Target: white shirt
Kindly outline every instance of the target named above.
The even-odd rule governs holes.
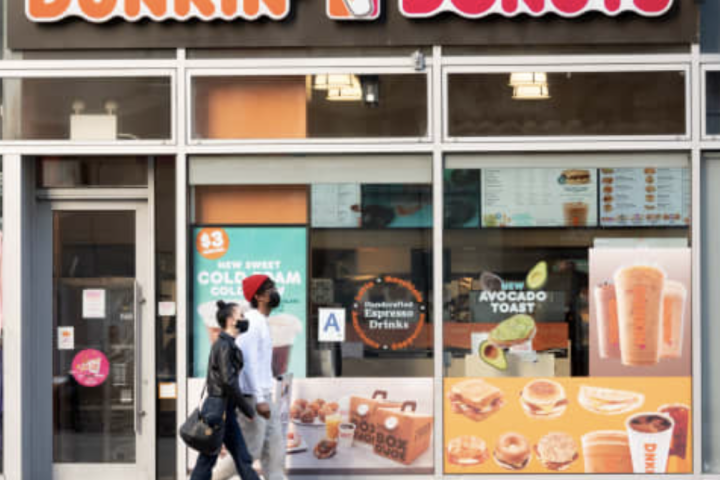
[[[271,398],[274,385],[274,378],[272,372],[272,359],[273,347],[267,317],[254,308],[243,314],[249,323],[248,331],[236,337],[236,343],[242,352],[244,359],[244,367],[239,377],[241,390],[247,395],[253,395],[258,403],[269,402]]]

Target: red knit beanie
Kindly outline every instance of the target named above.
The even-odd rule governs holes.
[[[243,280],[243,292],[245,299],[249,302],[251,302],[258,290],[262,285],[265,281],[270,278],[266,275],[260,274],[256,274],[251,276],[247,277]]]

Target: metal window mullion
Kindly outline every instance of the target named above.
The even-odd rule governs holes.
[[[482,65],[491,66],[520,65],[563,65],[571,67],[580,64],[596,65],[602,67],[609,65],[624,65],[630,68],[650,64],[684,63],[689,62],[691,57],[690,53],[681,53],[677,54],[645,54],[591,55],[504,55],[482,56],[450,56],[442,58],[442,65],[448,67],[457,67]]]
[[[433,259],[433,345],[433,368],[434,422],[435,429],[433,451],[435,470],[435,478],[439,479],[443,478],[444,468],[443,384],[444,370],[443,305],[443,245],[444,201],[442,136],[443,126],[443,98],[441,94],[443,87],[443,71],[439,66],[431,70],[433,120],[432,129],[434,139],[432,165],[433,173],[432,177],[433,195],[433,241],[432,245]],[[440,65],[442,56],[442,46],[433,46],[433,64]]]
[[[176,209],[175,213],[176,249],[176,296],[177,300],[176,311],[176,386],[177,390],[176,409],[176,423],[178,427],[185,421],[187,409],[188,335],[188,298],[187,224],[187,195],[188,191],[187,172],[187,129],[190,119],[188,114],[189,86],[185,63],[186,59],[186,50],[182,48],[177,50],[177,92],[173,100],[177,103],[177,112],[178,120],[175,125],[177,142],[175,181]],[[180,438],[176,436],[177,461],[176,466],[176,478],[183,479],[187,477],[187,448]]]

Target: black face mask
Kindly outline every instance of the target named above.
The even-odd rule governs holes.
[[[269,304],[268,304],[271,309],[273,309],[277,308],[280,304],[281,300],[281,298],[279,294],[276,290],[274,290],[270,292],[269,297]]]
[[[235,326],[239,333],[241,334],[247,332],[249,328],[249,322],[246,320],[241,319],[236,321]]]

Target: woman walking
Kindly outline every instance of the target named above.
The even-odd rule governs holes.
[[[241,310],[237,304],[218,301],[217,319],[219,326],[223,329],[210,351],[206,383],[207,397],[203,406],[203,412],[209,424],[216,425],[224,422],[224,432],[223,443],[234,461],[238,473],[243,480],[259,480],[259,477],[252,467],[252,458],[249,453],[235,414],[236,407],[248,418],[254,417],[254,411],[244,397],[239,385],[239,375],[243,367],[243,357],[241,351],[236,347],[235,337],[247,330],[248,323],[242,319]],[[213,467],[217,461],[219,455],[207,455],[201,453],[198,458],[190,480],[210,480]]]

